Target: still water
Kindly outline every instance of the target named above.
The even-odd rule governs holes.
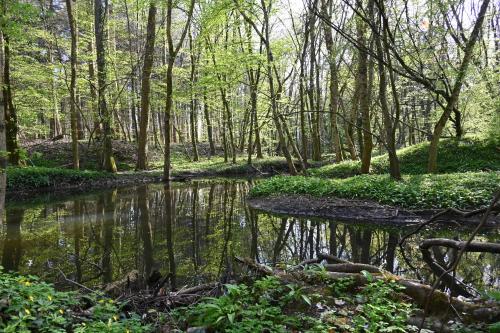
[[[70,279],[89,286],[97,287],[119,279],[132,270],[138,270],[145,280],[158,273],[171,275],[170,286],[175,288],[227,278],[232,268],[232,258],[237,255],[253,258],[262,263],[271,264],[296,263],[316,256],[318,252],[327,252],[355,262],[370,263],[395,273],[430,281],[435,278],[422,260],[417,244],[424,238],[445,237],[465,240],[468,233],[451,229],[428,230],[404,244],[406,254],[417,273],[404,261],[397,244],[402,236],[412,229],[383,227],[372,224],[359,225],[340,221],[315,220],[285,216],[275,216],[253,210],[244,203],[253,181],[229,179],[173,183],[169,188],[159,183],[97,192],[71,197],[49,198],[34,198],[30,201],[7,203],[5,223],[0,226],[0,251],[1,265],[6,269],[40,276],[62,288],[66,286],[61,271]],[[499,286],[500,257],[488,254],[468,253],[462,260],[458,274],[465,282],[481,289]],[[434,247],[433,256],[445,268],[457,252]],[[490,232],[480,235],[481,240],[499,241],[498,232]]]

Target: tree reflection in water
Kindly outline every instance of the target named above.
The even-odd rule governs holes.
[[[6,205],[6,219],[0,230],[0,257],[5,268],[31,274],[36,274],[56,283],[62,283],[57,268],[76,281],[92,286],[99,286],[121,278],[128,272],[135,269],[139,271],[145,286],[160,275],[169,275],[169,288],[173,289],[220,279],[227,282],[230,278],[232,259],[235,255],[251,257],[261,263],[274,264],[298,262],[316,256],[318,252],[327,252],[351,261],[378,265],[391,272],[415,277],[414,272],[403,262],[397,243],[406,230],[372,225],[345,224],[340,221],[326,221],[271,215],[255,211],[245,204],[245,198],[252,184],[246,180],[227,180],[194,181],[190,183],[154,184],[118,189],[70,198],[64,198],[43,203],[29,202]],[[479,288],[499,285],[499,259],[489,254],[466,253],[458,273],[460,277]],[[429,231],[405,244],[405,252],[424,280],[430,281],[434,278],[420,256],[418,245],[420,239],[440,236],[462,238],[466,235],[454,230]],[[456,254],[451,250],[433,248],[435,258],[445,269]],[[498,241],[498,233],[491,232],[480,236],[485,240]]]

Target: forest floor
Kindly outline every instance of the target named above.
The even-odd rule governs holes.
[[[352,223],[386,225],[415,225],[426,221],[441,210],[439,209],[408,209],[387,205],[383,205],[372,200],[348,199],[329,197],[315,197],[310,195],[306,195],[288,194],[290,195],[274,195],[269,197],[255,198],[251,198],[246,202],[251,207],[258,210],[268,212],[279,215],[314,218],[320,218],[334,220],[339,220]],[[480,223],[480,217],[464,218],[456,213],[450,212],[450,214],[443,215],[438,222],[455,226],[458,223],[463,226],[474,226]],[[486,223],[485,227],[492,227],[500,225],[500,218],[491,216]]]
[[[428,217],[430,212],[445,208],[473,209],[488,206],[500,183],[500,151],[498,145],[493,142],[474,139],[460,140],[442,140],[438,157],[438,174],[426,174],[428,144],[424,143],[399,150],[398,155],[400,160],[403,177],[401,181],[393,181],[387,173],[388,165],[387,154],[372,158],[371,174],[363,175],[359,173],[360,165],[359,161],[346,161],[309,170],[306,176],[276,176],[259,182],[251,191],[250,204],[257,208],[277,213],[282,213],[313,217],[382,220],[388,222],[402,223]],[[368,207],[362,211],[353,207]],[[349,207],[343,209],[347,198]]]
[[[121,141],[113,141],[113,150],[118,169],[118,174],[99,171],[98,150],[94,144],[89,146],[86,142],[80,141],[80,171],[71,170],[72,153],[70,142],[62,141],[38,140],[24,144],[25,154],[24,167],[8,168],[7,193],[7,200],[20,200],[30,197],[34,194],[51,192],[64,193],[79,193],[94,189],[102,189],[158,182],[162,181],[163,151],[158,147],[149,147],[149,159],[150,171],[135,171],[135,162],[137,158],[135,144]],[[283,157],[266,157],[262,159],[253,159],[252,165],[248,165],[246,155],[242,154],[237,156],[236,163],[225,162],[222,149],[217,147],[215,156],[210,156],[208,144],[202,143],[198,144],[199,161],[194,162],[192,156],[192,147],[188,144],[172,144],[172,167],[171,176],[174,181],[184,181],[195,178],[224,176],[229,177],[261,177],[285,173],[289,170],[286,161]],[[332,162],[326,159],[324,161],[312,163],[311,167],[321,167]]]

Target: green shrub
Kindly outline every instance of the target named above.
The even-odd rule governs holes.
[[[151,332],[151,326],[141,324],[140,317],[136,314],[123,312],[117,303],[98,294],[80,295],[75,292],[64,292],[56,291],[52,285],[44,282],[33,276],[23,276],[4,272],[0,266],[0,326],[0,331],[5,333],[14,332],[65,332],[69,331],[76,332],[121,332]],[[92,316],[88,317],[77,316],[77,311],[92,307]]]
[[[27,167],[23,168],[19,167],[9,167],[7,170],[7,189],[15,191],[22,190],[29,190],[38,188],[49,187],[58,184],[71,183],[75,183],[106,178],[115,177],[111,174],[103,172],[83,170],[85,171],[57,168],[35,167]]]
[[[381,280],[373,281],[370,273],[363,272],[370,282],[363,289],[360,296],[364,298],[367,302],[362,305],[360,313],[354,317],[354,326],[356,332],[365,332],[369,333],[386,332],[407,332],[406,327],[406,323],[413,309],[410,304],[398,301],[394,299],[394,295],[405,289],[393,280],[388,282]]]
[[[314,177],[292,176],[277,176],[258,183],[250,192],[252,197],[284,194],[301,194],[322,197],[336,197],[354,199],[371,199],[381,203],[410,208],[471,208],[483,206],[489,204],[493,194],[500,184],[500,173],[492,172],[475,172],[435,175],[428,174],[424,175],[414,175],[404,176],[402,181],[394,181],[387,175],[362,175],[344,179],[326,179]]]
[[[193,306],[180,309],[174,312],[174,318],[191,326],[202,326],[207,327],[211,330],[221,332],[287,332],[291,330],[305,330],[320,331],[325,328],[317,319],[303,314],[295,315],[291,313],[292,309],[297,311],[311,306],[311,301],[306,295],[301,288],[293,284],[284,285],[277,277],[266,277],[256,281],[251,287],[244,284],[234,285],[226,285],[227,293],[219,298],[206,298],[201,302]]]
[[[438,173],[464,172],[479,171],[500,171],[500,154],[494,141],[490,140],[482,140],[469,138],[464,140],[446,139],[440,141],[438,153]],[[398,150],[398,156],[402,174],[423,174],[427,173],[427,167],[429,143],[426,142]],[[348,160],[337,164],[332,164],[316,169],[309,170],[310,175],[321,177],[336,178],[345,178],[360,174],[361,161],[352,161]],[[389,165],[388,156],[386,154],[372,158],[371,169],[371,174],[384,174],[389,172]]]

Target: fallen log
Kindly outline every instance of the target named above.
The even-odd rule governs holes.
[[[342,263],[340,264],[328,264],[324,265],[324,266],[327,271],[334,272],[356,273],[360,273],[362,271],[366,271],[372,273],[379,273],[383,272],[377,267],[370,265],[366,264],[352,263]]]
[[[381,280],[388,281],[392,281],[404,287],[401,292],[409,297],[419,306],[423,308],[428,304],[430,305],[429,310],[431,314],[440,315],[446,315],[457,311],[465,321],[478,321],[490,323],[495,322],[500,320],[500,306],[497,304],[488,304],[488,305],[466,302],[438,290],[433,291],[430,301],[428,298],[433,287],[412,280],[403,278],[381,270],[377,267],[370,265],[347,262],[343,264],[328,265],[329,269],[327,275],[330,281],[352,279],[354,287],[361,287],[371,282]],[[257,263],[251,259],[247,258],[238,258],[237,261],[266,276],[273,275],[286,282],[295,281],[308,284],[319,283],[316,279],[310,277],[304,272],[296,271],[288,272],[276,269],[274,271],[268,267]],[[343,272],[340,270],[354,270],[354,268],[358,269],[365,268],[360,271],[370,271],[383,274],[376,274],[369,277],[365,274],[359,272]]]
[[[120,296],[126,290],[134,290],[139,288],[139,272],[136,270],[131,270],[126,276],[120,280],[116,281],[105,286],[104,291],[107,295],[114,297]]]

